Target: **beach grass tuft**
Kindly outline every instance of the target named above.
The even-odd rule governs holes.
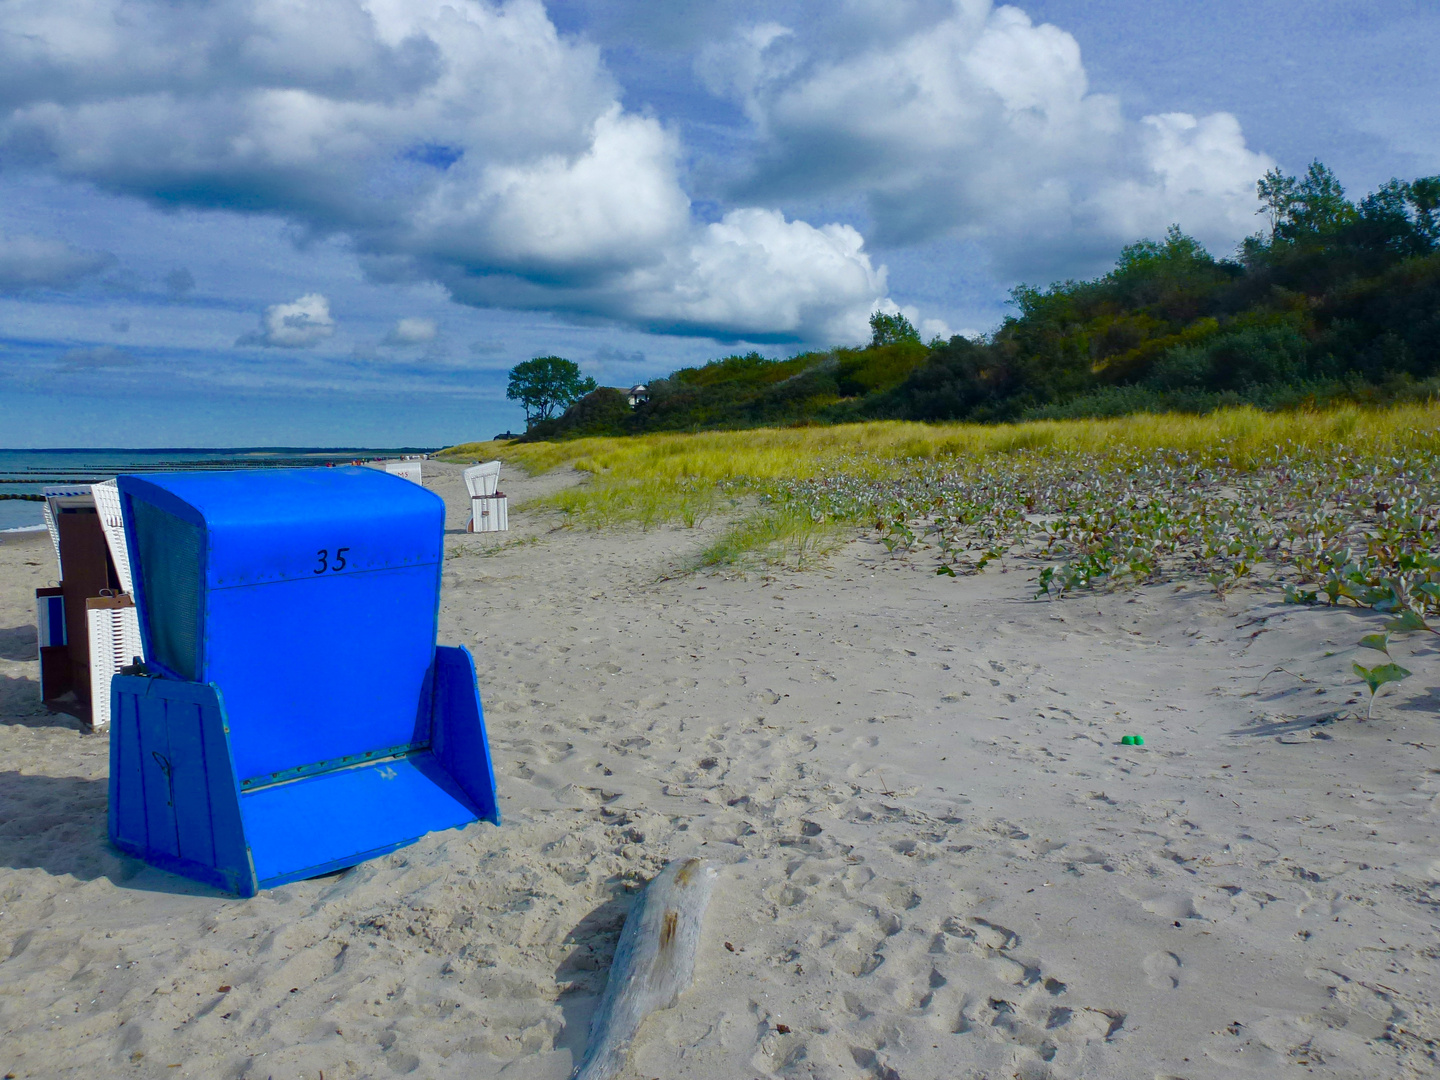
[[[844,541],[852,532],[846,522],[812,513],[809,509],[784,503],[766,505],[730,524],[724,533],[701,553],[697,563],[700,568],[732,568],[744,570],[778,566],[801,570],[814,566]]]
[[[526,507],[560,511],[572,525],[594,529],[625,525],[637,526],[644,530],[666,525],[678,525],[695,529],[721,509],[731,513],[740,505],[739,497],[728,498],[716,484],[688,479],[619,479],[599,476],[583,487],[567,489],[533,500]]]

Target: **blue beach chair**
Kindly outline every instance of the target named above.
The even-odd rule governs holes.
[[[472,658],[466,648],[436,647],[445,506],[433,492],[375,469],[347,467],[120,476],[119,486],[148,672],[113,678],[109,830],[115,846],[157,866],[241,895],[345,867],[399,848],[430,832],[484,820],[500,824],[495,782]]]

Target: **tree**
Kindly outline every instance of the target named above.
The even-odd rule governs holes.
[[[1388,247],[1403,255],[1423,255],[1435,250],[1440,242],[1440,177],[1428,177],[1409,182],[1393,179],[1362,200],[1358,206],[1359,219],[1365,232],[1364,239],[1373,243],[1378,238]]]
[[[1199,268],[1212,268],[1215,260],[1199,241],[1183,233],[1177,224],[1172,224],[1168,229],[1163,243],[1148,239],[1124,247],[1115,268],[1109,276],[1113,280],[1132,277],[1145,277],[1167,272],[1184,272]]]
[[[872,340],[869,347],[875,347],[894,344],[904,341],[920,341],[920,335],[910,322],[901,314],[888,315],[877,310],[870,318],[869,323],[872,329]]]
[[[597,388],[597,384],[593,378],[582,376],[578,365],[571,361],[557,356],[543,356],[520,363],[509,372],[507,399],[519,401],[525,409],[527,429],[537,422],[549,420],[581,397]]]
[[[1284,175],[1277,169],[1270,169],[1257,184],[1257,193],[1264,206],[1260,212],[1268,215],[1271,222],[1271,240],[1295,241],[1317,236],[1330,236],[1356,219],[1356,208],[1345,197],[1344,189],[1331,170],[1316,159],[1311,163],[1303,179]]]
[[[1263,206],[1257,213],[1264,213],[1270,220],[1270,240],[1274,240],[1282,225],[1289,222],[1292,208],[1296,200],[1297,179],[1293,176],[1286,176],[1277,168],[1271,168],[1257,183],[1257,195]]]
[[[1413,209],[1416,229],[1428,244],[1431,251],[1440,246],[1440,175],[1418,179],[1407,185],[1407,200]]]

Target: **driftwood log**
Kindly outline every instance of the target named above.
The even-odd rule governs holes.
[[[585,1056],[573,1076],[573,1080],[608,1080],[622,1068],[632,1041],[643,1019],[656,1009],[670,1008],[692,981],[702,919],[717,871],[697,857],[671,861],[650,883],[630,911],[619,938],[607,984],[591,1024]]]

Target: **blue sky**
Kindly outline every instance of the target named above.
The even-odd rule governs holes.
[[[191,6],[131,0],[10,0],[0,12],[0,445],[438,444],[487,436],[522,422],[503,394],[507,368],[536,354],[567,355],[602,382],[621,386],[740,349],[778,354],[863,340],[871,310],[903,310],[928,336],[993,328],[1011,286],[1103,272],[1121,245],[1178,223],[1222,255],[1256,225],[1253,181],[1269,166],[1297,172],[1318,156],[1358,195],[1392,177],[1440,174],[1439,8],[1418,2],[1041,0],[1011,8],[979,0],[845,0],[835,3],[411,0],[224,0]]]

